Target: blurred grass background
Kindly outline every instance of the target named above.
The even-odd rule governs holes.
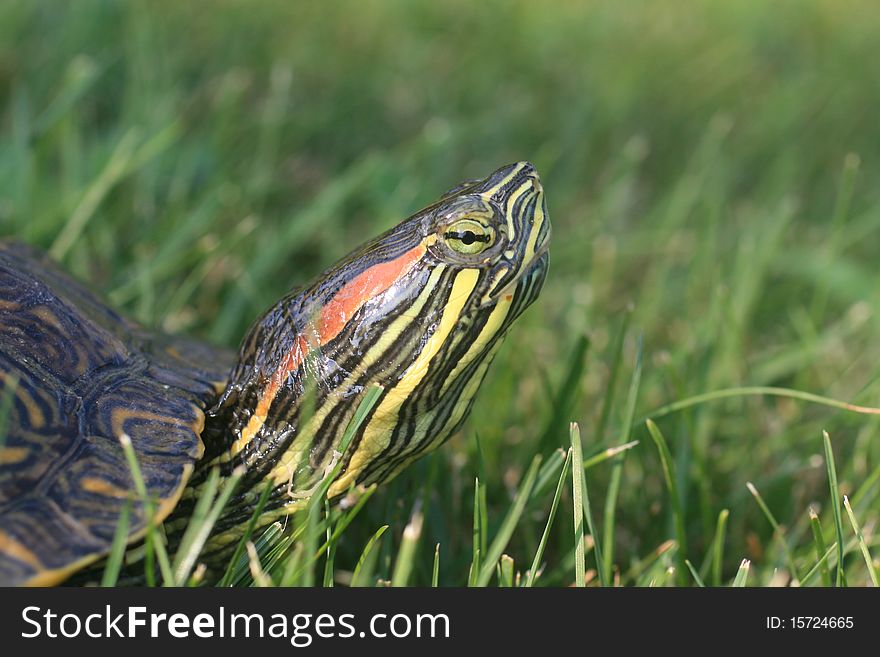
[[[0,2],[0,231],[50,250],[69,268],[145,324],[234,346],[256,315],[290,287],[303,283],[355,246],[423,206],[464,178],[482,177],[506,162],[529,158],[542,174],[554,229],[550,273],[541,299],[516,325],[492,369],[465,430],[443,449],[379,491],[348,530],[336,553],[337,580],[344,583],[369,537],[385,523],[374,575],[388,580],[415,498],[427,500],[410,583],[429,584],[436,543],[440,543],[439,583],[464,584],[472,561],[474,476],[485,483],[489,532],[494,534],[533,455],[568,446],[568,420],[580,422],[586,456],[634,439],[639,445],[586,471],[594,518],[619,582],[629,584],[688,582],[671,544],[676,520],[683,520],[688,557],[708,580],[718,514],[729,510],[718,582],[731,582],[743,557],[752,561],[748,584],[785,584],[792,558],[801,578],[817,561],[807,510],[817,510],[829,546],[835,539],[821,433],[826,428],[833,440],[841,491],[849,495],[876,565],[880,516],[880,442],[877,419],[780,398],[746,397],[699,405],[657,420],[670,448],[680,503],[670,503],[658,453],[640,419],[661,405],[702,393],[740,385],[784,386],[868,405],[880,406],[880,323],[880,145],[877,4],[836,0],[693,2],[259,2]],[[567,488],[547,546],[540,584],[567,585],[573,581],[572,499]],[[553,481],[532,496],[506,550],[521,571],[531,562],[553,495]],[[871,582],[845,516],[849,584]],[[752,481],[782,528],[780,539],[745,484]],[[625,399],[632,388],[636,422],[630,436]],[[641,344],[640,385],[631,384]]]

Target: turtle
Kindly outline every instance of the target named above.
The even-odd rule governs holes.
[[[132,553],[151,525],[163,523],[170,541],[179,534],[211,472],[240,477],[236,491],[215,526],[204,557],[223,552],[241,537],[264,489],[268,497],[258,522],[263,525],[299,509],[330,472],[328,500],[389,481],[414,461],[444,442],[463,425],[491,362],[510,326],[540,294],[548,270],[550,227],[542,185],[534,165],[524,161],[501,167],[486,178],[462,183],[425,208],[350,253],[305,286],[291,290],[254,321],[235,353],[182,337],[153,332],[118,313],[39,250],[12,240],[0,242],[0,409],[6,407],[6,427],[0,429],[0,585],[57,585],[98,566],[110,551],[123,507],[129,510],[128,542]],[[132,445],[151,504],[132,493],[135,483],[122,442]],[[378,397],[345,446],[340,443],[357,409],[371,388]]]

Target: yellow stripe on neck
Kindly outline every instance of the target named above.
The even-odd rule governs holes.
[[[438,327],[430,337],[416,359],[406,371],[398,384],[387,393],[375,411],[364,432],[358,448],[352,457],[345,474],[332,485],[329,491],[330,496],[344,492],[356,479],[359,473],[388,446],[393,431],[398,421],[398,414],[400,408],[427,374],[430,363],[454,330],[459,320],[463,307],[478,283],[480,271],[474,269],[464,269],[456,275],[451,292]]]
[[[441,397],[459,375],[483,350],[486,346],[498,332],[506,318],[512,304],[512,296],[504,295],[497,300],[496,305],[476,339],[471,343],[466,352],[460,359],[444,382],[441,391]]]
[[[435,289],[447,266],[438,264],[432,272],[425,286],[410,308],[390,324],[383,334],[363,356],[359,364],[338,389],[344,391],[349,390],[368,368],[372,366],[391,344],[398,340],[408,326],[418,318],[431,295],[435,293]],[[312,446],[313,437],[317,430],[324,422],[329,414],[340,402],[338,397],[330,394],[326,403],[318,409],[301,430],[292,447],[283,454],[269,475],[278,484],[287,483],[307,456]]]

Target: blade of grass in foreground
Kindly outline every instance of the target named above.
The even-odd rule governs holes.
[[[820,558],[818,562],[805,574],[801,581],[801,586],[806,586],[810,584],[812,580],[822,569],[826,567],[831,556],[837,549],[837,543],[835,542],[830,546]],[[830,572],[829,574],[829,582],[830,580]],[[830,587],[833,584],[829,584]]]
[[[439,585],[439,570],[440,548],[440,543],[436,543],[432,573],[432,587],[436,589]]]
[[[572,459],[572,449],[569,448],[562,470],[560,474],[548,517],[545,527],[533,560],[532,565],[528,572],[525,584],[526,587],[531,587],[535,580],[537,573],[549,536],[552,525],[554,521],[558,505]]]
[[[175,581],[164,543],[158,535],[154,522],[154,513],[153,504],[148,494],[134,449],[129,436],[123,433],[118,437],[126,458],[136,491],[143,505],[146,522],[146,539],[148,546],[152,548],[159,564],[164,586],[172,586]]]
[[[701,588],[705,587],[705,583],[703,581],[700,577],[693,565],[689,560],[685,559],[685,563],[688,569],[698,586]]]
[[[374,548],[376,544],[387,530],[390,525],[382,525],[368,541],[359,559],[352,576],[351,583],[351,587],[366,586],[371,586],[370,579],[371,579],[373,570],[372,565],[375,559],[375,553]]]
[[[260,517],[274,486],[274,481],[268,480],[265,485],[256,506],[243,535],[239,541],[233,554],[230,559],[223,577],[217,586],[223,587],[230,586],[234,570],[245,551],[245,547],[248,541],[250,541],[259,518]]]
[[[324,548],[319,549],[320,553],[326,553],[324,572],[322,583],[325,588],[334,587],[334,571],[336,544],[331,541],[332,537],[332,528],[328,522],[326,529],[326,552]],[[331,514],[330,502],[325,500],[325,517],[329,518]]]
[[[236,470],[224,484],[223,489],[219,497],[215,499],[219,484],[220,475],[218,468],[213,468],[210,472],[204,488],[196,504],[178,548],[172,566],[176,586],[182,586],[186,584],[204,545],[220,513],[228,500],[234,486],[244,473],[244,469]]]
[[[734,587],[745,587],[749,572],[750,566],[750,561],[747,559],[743,559],[741,563],[732,585]]]
[[[723,562],[723,554],[726,532],[726,526],[729,515],[729,509],[722,509],[718,516],[713,544],[712,557],[712,582],[714,586],[721,586]]]
[[[785,555],[792,580],[792,584],[796,584],[800,581],[800,577],[796,567],[795,561],[783,532],[779,524],[757,489],[751,482],[747,482],[746,487],[754,498],[764,514],[773,529],[775,535],[779,541]]]
[[[857,521],[850,504],[848,497],[844,494],[843,502],[865,561],[871,581],[875,587],[879,587],[877,573],[863,534],[860,526]]]
[[[172,568],[177,585],[181,580],[181,568],[184,557],[189,551],[194,541],[198,526],[205,521],[209,513],[212,502],[219,487],[220,476],[219,469],[215,466],[210,471],[195,506],[189,519],[187,527],[172,563]]]
[[[252,542],[247,542],[246,547],[248,558],[249,568],[252,576],[253,582],[256,587],[272,587],[274,583],[270,575],[266,572],[261,563],[260,558],[255,546]]]
[[[572,452],[573,513],[575,540],[575,586],[582,587],[586,585],[585,570],[584,521],[593,539],[593,546],[598,576],[601,586],[608,586],[602,567],[603,562],[600,541],[595,530],[585,477],[579,424],[572,422],[570,426],[570,437]]]
[[[557,448],[547,455],[541,465],[533,492],[533,499],[541,498],[544,493],[550,491],[550,486],[555,484],[558,480],[558,473],[564,464],[566,457],[567,449]]]
[[[659,428],[650,418],[646,423],[648,430],[658,449],[665,478],[671,501],[673,518],[678,546],[676,554],[679,565],[678,581],[682,586],[685,582],[684,580],[686,552],[686,537],[684,517],[684,512],[682,507],[673,467],[671,455],[664,437]]]
[[[823,586],[830,588],[832,584],[827,562],[826,554],[828,550],[823,537],[821,525],[818,516],[813,508],[810,506],[809,513],[810,522],[816,554],[818,560],[817,565],[819,567]]]
[[[479,475],[475,480],[473,507],[473,524],[472,557],[469,580],[468,585],[472,586],[476,584],[476,579],[480,569],[480,562],[481,554],[485,554],[485,548],[484,546],[487,542],[486,531],[487,533],[487,519],[483,512],[484,507],[482,502],[485,495],[485,485],[481,485]]]
[[[406,587],[413,568],[416,549],[421,536],[424,518],[421,508],[421,497],[416,502],[409,522],[404,529],[391,580],[393,587]]]
[[[524,510],[534,485],[542,460],[540,454],[534,457],[530,466],[523,479],[513,503],[502,523],[495,538],[490,545],[480,570],[476,585],[483,587],[487,585],[495,571],[496,565],[508,543]]]
[[[514,586],[514,577],[515,563],[513,558],[506,554],[503,554],[500,559],[499,566],[499,585],[502,587],[510,588]]]
[[[116,584],[128,541],[128,537],[130,521],[130,511],[131,503],[129,498],[123,506],[115,529],[114,536],[109,555],[103,571],[101,583],[101,587],[112,587]]]
[[[298,579],[302,572],[302,565],[305,558],[305,547],[303,543],[295,542],[290,549],[285,562],[280,584],[279,587],[290,587],[298,585],[300,583]]]
[[[223,484],[219,493],[205,516],[200,518],[193,517],[190,521],[178,552],[178,556],[182,554],[179,562],[175,558],[176,566],[174,570],[177,585],[182,586],[186,584],[190,574],[216,523],[240,480],[245,475],[245,468],[240,466],[235,469]]]
[[[837,539],[837,564],[835,578],[835,587],[846,586],[845,576],[843,566],[844,547],[843,538],[842,520],[840,508],[839,489],[832,447],[829,434],[823,430],[823,441],[831,498],[833,515],[834,519]]]

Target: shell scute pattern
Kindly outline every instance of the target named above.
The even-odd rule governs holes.
[[[52,584],[107,552],[133,484],[119,440],[121,432],[130,436],[150,495],[158,502],[157,522],[171,512],[203,448],[200,436],[204,422],[204,408],[213,400],[231,357],[219,351],[202,362],[217,364],[214,371],[193,368],[180,353],[188,353],[189,346],[151,335],[105,306],[89,291],[63,274],[45,257],[20,244],[0,244],[0,393],[14,395],[0,459],[0,584]],[[144,532],[148,520],[140,503],[132,502],[131,536]]]

